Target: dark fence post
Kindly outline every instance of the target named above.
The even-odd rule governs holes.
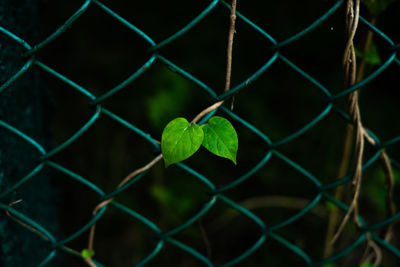
[[[38,70],[33,66],[14,83],[4,91],[0,93],[0,120],[21,131],[42,145],[46,146],[48,124],[49,102],[45,86]],[[37,266],[50,252],[49,243],[8,216],[4,208],[0,210],[0,266],[14,267],[29,266]],[[57,219],[57,215],[53,204],[56,199],[56,195],[50,185],[51,179],[48,171],[42,170],[27,182],[0,200],[0,204],[7,205],[17,200],[23,200],[13,207],[25,215],[43,226],[50,231],[55,231]],[[40,154],[33,146],[21,138],[0,126],[0,194],[20,180],[37,165]],[[40,0],[0,0],[0,25],[14,34],[33,44],[38,40],[38,15]],[[23,56],[25,49],[4,34],[0,34],[0,86],[22,67],[28,59]]]

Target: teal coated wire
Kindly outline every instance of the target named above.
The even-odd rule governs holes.
[[[224,100],[236,93],[255,80],[273,64],[277,59],[279,55],[278,53],[274,53],[274,55],[258,70],[243,82],[226,92],[225,92],[218,96],[218,100]]]
[[[32,48],[26,41],[19,37],[14,34],[6,29],[4,27],[0,26],[0,33],[1,33],[12,39],[17,42],[17,43],[25,48],[25,49],[29,50],[33,49]]]
[[[187,165],[180,162],[180,163],[175,164],[179,167],[192,175],[197,179],[204,183],[206,185],[212,190],[213,190],[216,188],[214,184],[208,179],[204,176],[200,174],[200,173],[193,169],[188,166]]]
[[[96,122],[99,117],[101,113],[101,109],[97,108],[95,112],[89,121],[88,121],[75,133],[63,143],[59,145],[51,151],[41,157],[41,160],[45,160],[55,155],[64,149],[71,144],[77,139],[81,136]]]
[[[217,198],[216,196],[213,196],[207,204],[196,214],[194,216],[178,226],[172,229],[162,233],[158,235],[158,238],[163,239],[167,238],[176,234],[182,231],[190,226],[205,214],[213,207],[216,202]]]
[[[265,31],[258,26],[250,20],[244,16],[238,11],[236,11],[236,13],[237,17],[244,21],[247,24],[252,28],[258,32],[263,36],[269,40],[269,42],[270,42],[275,45],[277,44],[277,41],[270,35]],[[221,1],[222,4],[230,10],[231,10],[231,5],[229,4],[225,1]]]
[[[334,255],[330,257],[319,262],[313,264],[313,266],[324,266],[324,265],[335,261],[345,256],[351,252],[353,250],[359,246],[364,242],[366,238],[366,234],[361,234],[356,240],[356,241],[349,245],[344,249],[340,251]]]
[[[5,83],[0,86],[0,95],[4,91],[18,79],[30,68],[34,61],[34,59],[32,58],[30,59],[29,59],[21,69],[8,80]]]
[[[205,91],[212,97],[215,99],[217,99],[217,94],[208,86],[201,81],[196,78],[173,63],[169,60],[162,56],[158,55],[158,59],[163,63],[171,70],[174,72],[178,73],[194,83],[200,87]]]
[[[265,142],[269,147],[272,143],[270,139],[269,139],[267,135],[263,133],[259,130],[253,125],[248,122],[237,115],[230,110],[223,106],[221,106],[222,111],[226,113],[228,115],[233,119],[237,121],[248,129],[254,133],[259,137],[260,137],[263,142]]]
[[[186,32],[191,29],[198,23],[215,8],[216,5],[218,4],[219,0],[213,0],[206,9],[203,10],[198,16],[185,26],[177,32],[159,43],[151,48],[151,51],[155,51],[160,49],[170,43],[174,40],[181,36]]]
[[[155,42],[146,34],[138,28],[133,25],[125,19],[116,13],[100,2],[96,0],[93,0],[93,2],[114,18],[119,22],[120,22],[129,29],[133,31],[140,36],[151,45],[154,46],[155,44]]]
[[[266,227],[263,221],[251,212],[248,210],[237,204],[228,198],[222,195],[218,195],[218,198],[234,209],[246,216],[256,223],[258,224],[262,233],[259,239],[249,248],[244,252],[232,260],[219,266],[224,267],[232,266],[237,264],[249,256],[253,253],[265,242],[266,238],[266,236],[265,231]]]
[[[154,147],[155,148],[159,149],[160,145],[152,138],[147,134],[146,133],[127,121],[108,110],[109,109],[102,108],[101,111],[103,114],[114,120],[120,124],[124,126],[130,130],[134,132],[143,138],[148,142],[152,144]]]
[[[400,258],[400,250],[388,242],[384,240],[383,240],[375,234],[374,233],[370,233],[371,236],[373,240],[379,244],[383,247],[385,248],[397,257]]]
[[[392,54],[379,68],[359,82],[347,89],[338,93],[327,98],[329,102],[330,101],[333,101],[344,96],[346,96],[360,88],[364,86],[368,83],[374,79],[380,74],[387,68],[389,67],[396,57],[396,52],[393,52]]]
[[[384,33],[381,31],[375,26],[370,23],[364,18],[361,15],[360,17],[360,21],[363,23],[376,34],[378,35],[393,47],[395,45],[393,41]]]
[[[279,49],[293,42],[302,37],[311,31],[318,26],[330,16],[343,4],[344,0],[340,0],[332,7],[320,17],[317,19],[310,25],[304,29],[285,40],[272,47],[274,49]]]
[[[354,177],[354,173],[351,173],[339,179],[338,180],[329,184],[325,185],[320,188],[322,192],[323,191],[329,190],[331,189],[344,184],[348,182]],[[362,169],[363,171],[367,169],[369,167],[376,161],[378,160],[381,153],[381,151],[377,151],[376,153],[363,164]]]
[[[29,143],[37,150],[43,155],[47,153],[46,152],[44,148],[37,142],[26,134],[14,127],[1,120],[0,121],[0,126],[4,128],[14,134],[18,137],[24,140]]]
[[[117,202],[118,201],[113,200],[110,204],[127,214],[138,220],[155,232],[158,234],[161,234],[161,230],[157,227],[157,225],[152,222],[138,213],[134,211],[122,204]],[[138,263],[133,266],[135,266],[139,267],[140,266],[144,266],[154,258],[161,250],[164,246],[165,241],[163,240],[159,240],[153,251],[144,258]]]
[[[59,73],[54,70],[40,61],[36,61],[35,64],[40,67],[44,70],[50,74],[54,76],[60,80],[64,82],[72,87],[80,93],[92,100],[96,99],[94,98],[97,98],[84,88],[66,77]]]
[[[196,250],[181,242],[175,239],[171,238],[167,238],[165,241],[177,247],[190,254],[197,259],[205,264],[210,267],[214,266],[210,260],[206,257]]]
[[[246,258],[253,254],[255,250],[259,248],[265,241],[266,239],[265,235],[263,235],[253,244],[254,245],[234,259],[224,264],[220,265],[221,267],[225,267],[232,266],[236,265]]]
[[[53,244],[57,241],[56,240],[54,236],[42,226],[25,215],[13,208],[8,205],[3,205],[5,204],[0,203],[0,208],[4,210],[4,211],[8,211],[11,215],[15,217],[19,220],[33,228],[37,231],[44,235],[48,240],[50,242]]]
[[[149,60],[134,73],[127,78],[127,79],[106,93],[99,97],[95,99],[92,103],[92,105],[96,105],[100,103],[124,88],[132,82],[140,75],[146,71],[152,65],[156,58],[157,57],[153,55]]]
[[[67,169],[60,165],[54,162],[50,161],[46,161],[45,164],[65,174],[81,183],[90,189],[98,194],[98,195],[103,196],[105,195],[103,191],[93,183],[81,176],[76,173],[72,172],[71,170]]]
[[[158,243],[152,252],[147,255],[146,257],[136,264],[133,266],[138,267],[144,266],[149,262],[160,252],[163,247],[164,241],[162,240],[158,242]]]
[[[240,177],[234,180],[234,181],[219,188],[210,192],[212,194],[217,194],[222,193],[229,190],[230,189],[237,186],[242,183],[248,179],[252,176],[259,170],[268,162],[272,155],[272,151],[269,151],[262,159],[261,161],[256,164],[256,166],[255,166]]]
[[[134,211],[122,204],[114,200],[111,203],[113,206],[121,210],[127,214],[137,219],[143,223],[145,225],[151,229],[155,232],[159,234],[161,233],[161,231],[158,226],[149,220],[138,213]]]
[[[88,222],[74,233],[69,235],[68,237],[60,241],[59,241],[53,245],[53,248],[58,248],[72,241],[80,236],[96,223],[103,215],[106,211],[107,210],[107,206],[104,206],[91,218],[89,222]]]
[[[370,231],[379,229],[389,224],[399,220],[400,218],[400,213],[396,213],[389,218],[379,222],[372,225],[367,225],[369,226],[362,227],[362,230],[365,230]]]
[[[40,170],[44,167],[45,164],[42,163],[35,167],[34,169],[12,186],[10,187],[0,194],[0,199],[5,197],[16,190],[18,188],[30,180],[31,180],[31,178],[38,174]]]
[[[269,236],[292,251],[303,259],[307,265],[308,266],[310,266],[312,264],[312,260],[305,252],[295,245],[289,242],[285,239],[278,235],[272,232],[268,232],[268,236]]]
[[[320,181],[314,176],[309,172],[298,164],[294,162],[294,161],[288,158],[288,157],[277,151],[274,151],[274,154],[279,158],[289,165],[291,167],[298,171],[300,173],[314,183],[318,188],[322,185]]]
[[[330,98],[331,94],[328,89],[319,82],[314,78],[310,75],[304,71],[283,55],[279,55],[279,58],[285,63],[297,72],[302,76],[308,80],[313,84],[319,88],[328,98],[329,96]]]
[[[55,256],[57,252],[57,250],[52,250],[45,259],[43,259],[41,263],[37,266],[39,267],[43,267],[47,265]]]
[[[268,230],[271,231],[275,231],[284,227],[294,222],[299,219],[305,215],[318,204],[322,197],[322,194],[319,194],[302,209],[294,215],[289,218],[286,220],[272,226],[268,227]]]
[[[49,36],[40,43],[36,45],[31,49],[29,51],[26,55],[30,55],[35,53],[39,50],[43,48],[47,45],[53,41],[70,27],[73,23],[75,21],[86,11],[92,1],[90,0],[86,0],[82,6],[69,18],[55,31]]]
[[[385,148],[386,147],[394,144],[400,142],[400,136],[398,136],[382,143],[381,146],[383,148]]]
[[[330,104],[326,107],[325,107],[323,111],[318,115],[314,118],[308,123],[300,129],[286,137],[278,141],[272,143],[271,146],[271,147],[276,147],[291,141],[301,135],[307,131],[312,127],[318,123],[320,121],[327,116],[327,114],[331,111],[332,107],[332,105]]]
[[[106,195],[102,197],[102,199],[103,201],[114,197],[118,195],[129,188],[135,183],[139,181],[146,175],[148,171],[146,171],[138,175],[122,186],[119,187],[113,191]]]

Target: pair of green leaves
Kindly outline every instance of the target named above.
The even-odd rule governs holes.
[[[166,167],[172,164],[185,160],[194,154],[200,147],[202,145],[213,154],[232,160],[236,165],[236,157],[238,146],[238,138],[235,130],[231,123],[223,117],[215,116],[209,119],[208,123],[200,126],[196,124],[191,124],[184,118],[177,118],[168,123],[162,134],[161,143],[161,149]]]

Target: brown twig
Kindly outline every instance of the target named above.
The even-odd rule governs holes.
[[[348,124],[346,127],[344,140],[342,153],[337,175],[338,179],[344,177],[347,173],[349,168],[350,158],[352,148],[354,133],[353,125]],[[327,231],[325,241],[324,258],[328,257],[332,254],[333,248],[331,241],[333,237],[338,220],[339,216],[339,209],[334,209],[329,212]],[[358,66],[356,81],[359,82],[364,78],[367,61],[365,57],[363,57],[360,64]],[[363,52],[366,53],[371,49],[373,33],[372,31],[368,31],[366,38],[364,43]],[[341,200],[343,198],[344,186],[339,186],[335,189],[334,196],[337,200]],[[370,22],[372,25],[376,25],[376,18],[372,18]]]
[[[162,154],[157,155],[154,159],[144,166],[132,172],[127,176],[123,179],[117,187],[117,189],[121,187],[127,183],[132,179],[141,173],[145,172],[146,171],[152,167],[162,159]],[[95,230],[96,224],[93,224],[90,229],[88,243],[88,248],[89,250],[93,250],[94,239],[95,235]],[[106,206],[114,200],[114,197],[108,199],[103,201],[96,206],[92,212],[93,216],[96,215],[99,210],[105,206]],[[97,266],[90,260],[92,259],[88,258],[84,260],[91,266]]]
[[[208,107],[202,111],[197,115],[195,117],[191,122],[192,123],[196,123],[209,113],[215,110],[221,106],[224,102],[224,100],[217,102],[214,104]]]
[[[394,201],[394,178],[392,168],[389,157],[388,156],[385,150],[382,150],[380,157],[381,163],[382,164],[386,179],[387,192],[386,201],[386,217],[389,218],[393,216],[396,212],[396,207]],[[393,234],[392,236],[393,228],[394,224],[389,224],[384,235],[384,238],[386,242],[390,242],[391,241]]]
[[[356,145],[355,150],[356,162],[356,166],[352,184],[354,188],[354,193],[352,201],[347,212],[331,242],[331,245],[336,241],[351,215],[354,211],[354,220],[359,226],[360,224],[357,218],[358,212],[358,198],[360,193],[362,169],[362,159],[364,148],[364,140],[375,146],[375,141],[368,133],[362,124],[358,102],[358,90],[349,95],[349,111],[356,134]],[[345,75],[345,82],[347,86],[352,86],[355,82],[359,82],[362,78],[364,74],[367,60],[363,59],[359,67],[356,75],[356,60],[353,41],[357,27],[359,11],[359,0],[349,0],[347,3],[346,24],[348,31],[348,39],[344,53],[343,64]],[[387,217],[392,216],[395,212],[395,207],[393,197],[393,176],[390,161],[385,150],[382,150],[380,157],[381,164],[385,174],[388,193],[386,199],[387,213]],[[362,262],[369,261],[375,256],[375,264],[379,265],[381,261],[381,253],[379,248],[368,235],[367,238],[367,247],[362,258]],[[371,48],[373,34],[370,30],[367,35],[364,47],[364,52],[366,52]],[[336,217],[332,216],[329,221],[327,237],[331,234],[332,229],[336,223]],[[390,240],[392,236],[392,232],[393,224],[389,224],[384,235],[385,240]],[[325,256],[329,256],[333,248],[326,243],[325,248]],[[347,128],[346,141],[351,140],[352,131]],[[336,192],[341,197],[343,189],[339,187]],[[376,23],[376,17],[371,20],[372,25]],[[343,160],[342,158],[341,167],[345,166]],[[346,153],[349,155],[351,151],[348,149]],[[345,147],[349,144],[346,142]]]
[[[236,12],[237,0],[233,0],[231,5],[230,24],[228,40],[227,53],[227,60],[226,75],[224,92],[228,91],[230,88],[231,81],[232,67],[232,59],[233,43],[235,31],[236,16]],[[220,107],[224,102],[224,100],[222,100],[208,107],[202,111],[193,119],[191,123],[196,123],[202,118],[209,113]]]
[[[232,65],[232,60],[233,42],[235,31],[236,14],[236,10],[237,0],[232,0],[231,10],[230,19],[230,26],[228,39],[227,56],[227,61],[226,76],[225,87],[224,92],[228,91],[230,88],[231,79]]]
[[[375,257],[375,260],[373,264],[374,267],[378,267],[381,264],[382,260],[382,252],[380,247],[371,239],[369,239],[367,244],[367,248],[365,249],[364,254],[361,261],[361,264],[366,264],[371,263],[373,258]],[[371,253],[368,252],[371,251]]]
[[[91,258],[84,258],[84,261],[91,267],[97,267],[97,265],[93,262]]]
[[[353,136],[353,129],[351,125],[346,125],[346,128],[342,153],[337,176],[338,179],[345,176],[349,168],[350,157],[352,149],[351,148]],[[325,239],[324,258],[329,257],[333,251],[333,247],[331,243],[332,238],[335,233],[335,230],[339,216],[339,209],[332,209],[329,213],[327,231]],[[341,200],[343,196],[344,186],[340,186],[335,189],[334,196],[337,200]]]
[[[385,150],[383,148],[380,155],[380,160],[383,170],[385,174],[385,181],[387,189],[386,204],[386,217],[389,218],[395,214],[396,208],[394,202],[393,194],[394,186],[394,179],[391,165],[390,160]],[[365,249],[364,254],[362,258],[361,263],[367,263],[371,262],[374,257],[375,259],[374,266],[379,266],[382,261],[382,254],[379,248],[374,247],[373,245],[369,244],[369,246]],[[393,231],[394,223],[390,223],[386,228],[383,233],[383,237],[386,242],[390,242],[393,236]]]
[[[20,199],[10,203],[7,207],[5,211],[7,216],[25,228],[36,234],[46,241],[49,241],[49,238],[41,232],[25,223],[11,214],[9,211],[10,208],[15,205],[22,202],[22,199]]]
[[[232,2],[230,26],[229,34],[228,38],[227,59],[226,79],[225,84],[225,92],[229,90],[231,81],[232,59],[233,42],[235,30],[236,14],[236,5],[237,1],[233,0]],[[141,173],[146,171],[152,167],[162,159],[162,154],[160,154],[144,166],[132,172],[121,181],[117,188],[119,188],[127,183],[135,177]],[[196,123],[209,113],[215,110],[221,106],[225,102],[223,100],[213,104],[202,111],[190,122],[192,123]],[[88,248],[92,250],[94,241],[96,223],[90,229],[88,244]],[[115,199],[111,198],[101,202],[94,208],[93,212],[93,216],[96,215],[99,210],[110,203]],[[88,258],[84,261],[92,267],[96,266],[90,258]]]
[[[355,151],[356,165],[352,182],[354,189],[354,195],[348,210],[337,231],[333,237],[331,242],[332,244],[337,240],[348,221],[352,213],[354,212],[354,219],[356,223],[359,223],[357,217],[358,210],[357,206],[361,183],[362,169],[362,161],[364,150],[364,141],[365,131],[362,124],[361,119],[360,111],[358,103],[358,91],[354,91],[349,96],[348,103],[349,101],[349,112],[354,126],[356,137]],[[356,72],[357,68],[356,63],[356,58],[354,46],[354,42],[353,42],[357,28],[359,19],[360,0],[348,0],[346,7],[346,18],[347,42],[345,48],[343,59],[343,65],[345,77],[345,84],[347,88],[355,84],[357,80]]]

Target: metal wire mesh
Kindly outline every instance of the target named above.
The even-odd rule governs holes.
[[[385,34],[361,16],[360,22],[385,42],[391,54],[375,71],[358,83],[335,94],[317,80],[296,65],[281,53],[282,48],[300,39],[323,23],[330,16],[338,10],[345,0],[334,1],[332,7],[310,25],[284,41],[278,42],[273,37],[242,14],[237,12],[238,19],[252,28],[270,44],[273,54],[265,64],[244,81],[227,92],[220,94],[195,77],[160,54],[165,46],[173,44],[175,40],[189,31],[220,4],[230,10],[229,2],[214,0],[189,23],[174,34],[162,41],[157,43],[148,35],[98,0],[88,0],[55,31],[37,45],[32,45],[0,25],[0,33],[26,49],[27,58],[24,65],[0,87],[0,96],[16,81],[23,78],[23,74],[36,66],[65,83],[84,97],[89,99],[94,110],[91,118],[77,131],[65,141],[50,151],[46,151],[40,143],[5,121],[0,121],[1,126],[40,152],[41,157],[36,166],[16,183],[0,193],[1,200],[19,188],[24,186],[27,181],[31,180],[47,166],[70,177],[99,195],[99,202],[118,195],[146,176],[147,171],[140,174],[125,185],[112,192],[107,193],[87,179],[53,161],[53,157],[61,152],[73,143],[103,116],[108,117],[135,133],[153,146],[156,151],[160,151],[160,145],[147,134],[146,130],[140,129],[102,106],[103,101],[111,98],[140,76],[156,62],[161,62],[208,94],[211,102],[227,99],[239,91],[245,91],[248,84],[262,75],[277,61],[282,62],[313,84],[324,96],[323,101],[324,105],[321,112],[299,130],[280,140],[273,142],[259,129],[223,106],[218,109],[229,118],[255,134],[265,143],[265,156],[248,172],[231,182],[220,187],[215,186],[210,178],[204,176],[198,171],[183,163],[176,164],[180,168],[200,181],[209,188],[209,201],[192,217],[183,223],[168,231],[162,231],[156,222],[151,221],[132,209],[114,200],[110,204],[153,230],[159,240],[153,250],[136,265],[144,266],[160,253],[167,242],[191,255],[204,265],[214,266],[213,262],[200,252],[174,237],[196,222],[212,209],[217,202],[231,207],[250,219],[259,230],[259,238],[242,254],[234,255],[232,259],[220,266],[232,266],[249,257],[269,238],[273,239],[301,258],[307,266],[320,266],[341,258],[350,253],[365,241],[368,233],[375,242],[390,252],[400,260],[400,250],[373,233],[374,230],[382,228],[400,219],[400,213],[374,224],[368,224],[360,217],[362,224],[358,238],[350,245],[326,259],[320,260],[312,259],[307,253],[275,232],[307,215],[320,202],[326,200],[333,202],[344,211],[348,209],[347,205],[336,199],[327,191],[351,181],[352,173],[330,184],[323,184],[319,178],[280,152],[281,146],[294,140],[315,126],[329,114],[334,113],[347,122],[351,121],[348,114],[335,105],[334,101],[347,96],[352,92],[358,90],[368,83],[390,66],[395,64],[400,65],[400,61],[396,54],[399,47]],[[61,35],[85,13],[91,6],[98,6],[102,11],[145,40],[151,47],[151,54],[145,63],[125,80],[102,95],[96,96],[87,89],[35,58],[35,54]],[[272,157],[279,159],[292,167],[314,184],[316,193],[306,206],[294,215],[287,219],[274,225],[267,225],[258,217],[226,196],[227,191],[239,186],[267,164]],[[62,251],[80,257],[62,248],[78,237],[85,234],[89,228],[102,218],[106,211],[108,205],[102,207],[96,215],[78,230],[64,239],[60,240],[47,230],[45,225],[41,225],[11,207],[7,203],[1,202],[0,207],[43,235],[51,244],[51,250],[39,265],[43,266],[52,261],[57,251]],[[372,165],[379,157],[381,150],[400,141],[400,136],[383,142],[370,131],[376,143],[375,152],[363,165],[364,169]],[[199,123],[203,123],[217,111],[213,111]],[[394,167],[399,168],[400,164],[394,160],[390,160]],[[103,266],[100,262],[94,261],[99,266]]]

